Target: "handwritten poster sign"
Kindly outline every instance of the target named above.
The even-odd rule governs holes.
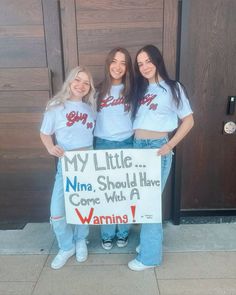
[[[79,151],[66,152],[62,160],[62,165],[64,188],[66,214],[67,222],[73,224],[109,224],[132,223],[161,223],[162,218],[161,213],[161,157],[157,155],[157,150],[153,149],[118,149],[114,150]]]

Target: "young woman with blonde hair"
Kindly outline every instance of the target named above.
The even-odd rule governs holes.
[[[68,259],[76,253],[76,258],[78,262],[86,261],[88,254],[86,241],[89,231],[88,225],[71,225],[66,222],[65,213],[63,182],[60,157],[63,157],[65,151],[76,150],[81,150],[92,149],[93,141],[93,131],[95,124],[95,104],[94,95],[95,91],[92,77],[90,73],[85,67],[80,66],[75,68],[70,72],[61,89],[48,103],[46,109],[40,131],[40,137],[49,154],[59,158],[58,163],[54,186],[52,194],[50,210],[51,214],[51,223],[58,242],[59,252],[53,260],[50,266],[54,269],[59,269],[66,263]],[[56,143],[54,143],[53,136],[55,136]]]

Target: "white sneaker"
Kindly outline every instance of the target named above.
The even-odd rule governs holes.
[[[103,248],[103,249],[107,250],[111,250],[112,249],[114,244],[113,245],[114,240],[112,239],[105,239],[107,240],[102,239],[102,243],[101,244]]]
[[[126,247],[128,243],[128,236],[124,238],[118,238],[116,242],[116,245],[120,248]]]
[[[75,254],[75,247],[68,251],[60,250],[59,250],[58,254],[56,256],[53,260],[51,264],[51,268],[55,269],[59,269],[64,266],[68,259]]]
[[[128,264],[128,266],[131,270],[136,271],[142,271],[149,268],[154,268],[157,266],[149,266],[145,265],[138,261],[138,260],[135,259],[131,261]]]
[[[76,241],[76,258],[78,262],[83,262],[87,260],[88,256],[88,252],[86,240],[85,239],[83,240]]]

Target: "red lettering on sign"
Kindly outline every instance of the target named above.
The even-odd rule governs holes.
[[[95,208],[91,208],[90,211],[88,218],[87,216],[83,217],[77,208],[75,208],[76,213],[80,220],[82,224],[86,224],[85,223],[89,224],[93,215],[94,209]]]

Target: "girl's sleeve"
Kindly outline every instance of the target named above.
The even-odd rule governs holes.
[[[44,114],[43,120],[42,123],[40,130],[41,133],[48,135],[52,135],[55,131],[55,122],[56,118],[55,116],[55,112],[51,111],[46,111]]]
[[[184,90],[182,86],[178,83],[178,86],[180,90],[180,95],[181,99],[178,108],[176,108],[176,111],[179,118],[181,119],[193,113],[192,109],[190,105],[189,99],[188,99]]]

